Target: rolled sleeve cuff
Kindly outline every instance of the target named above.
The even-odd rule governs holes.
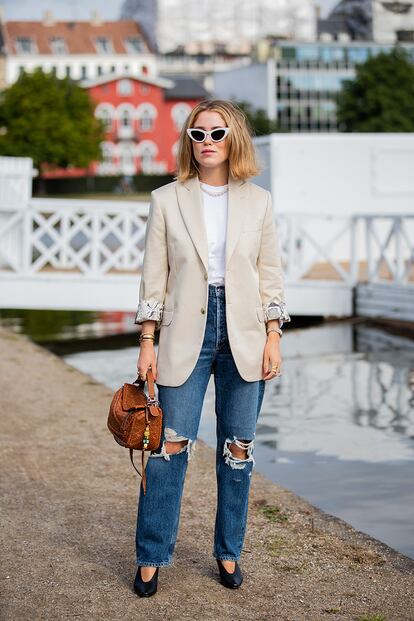
[[[147,300],[141,300],[138,305],[134,323],[136,324],[140,324],[146,321],[153,320],[157,322],[156,329],[160,327],[161,322],[163,313],[164,304],[154,299],[149,299]]]
[[[278,319],[280,328],[282,327],[283,323],[292,321],[287,311],[285,302],[281,301],[280,302],[272,301],[268,305],[263,305],[264,317],[266,322],[270,320]]]

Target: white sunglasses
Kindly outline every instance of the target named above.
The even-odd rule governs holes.
[[[206,131],[202,129],[192,128],[186,129],[187,133],[192,140],[199,143],[204,142],[208,135],[213,142],[219,142],[223,140],[227,135],[229,131],[228,127],[223,128],[216,128],[210,131]]]

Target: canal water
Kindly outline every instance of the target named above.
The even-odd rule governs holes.
[[[255,449],[256,467],[270,479],[302,496],[314,505],[345,520],[359,530],[369,534],[414,559],[414,341],[393,335],[364,323],[338,322],[300,329],[285,329],[282,344],[283,376],[266,383],[264,401],[258,423]],[[70,364],[114,389],[126,381],[134,381],[138,346],[115,349],[104,349],[64,355],[64,359]],[[210,446],[215,447],[214,382],[212,375],[206,395],[199,434]]]

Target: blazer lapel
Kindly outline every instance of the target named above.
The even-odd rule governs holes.
[[[187,229],[207,272],[208,272],[208,243],[203,211],[203,199],[198,176],[194,176],[183,183],[177,183],[176,188],[179,208]],[[247,192],[247,185],[245,181],[236,179],[229,175],[228,210],[226,237],[226,269],[242,229],[247,206],[246,196]]]
[[[236,180],[230,173],[229,178],[228,209],[228,214],[226,238],[226,269],[228,268],[229,262],[242,230],[247,209],[248,202],[247,199],[247,192],[248,184],[243,180]]]
[[[198,176],[194,176],[183,183],[177,182],[176,189],[179,208],[183,219],[197,251],[204,265],[207,273],[208,271],[208,243],[203,211],[202,196]]]

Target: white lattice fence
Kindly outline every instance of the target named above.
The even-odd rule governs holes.
[[[387,283],[391,282],[400,285],[414,284],[414,215],[399,214],[391,215],[362,215],[358,217],[363,223],[365,229],[368,271],[367,280],[372,283]]]
[[[25,231],[24,256],[18,265],[6,255],[9,268],[16,271],[20,269],[27,273],[33,274],[50,270],[63,273],[74,272],[86,276],[100,276],[110,273],[124,273],[139,272],[142,263],[148,203],[135,204],[101,201],[33,199],[29,208],[22,214],[17,215],[10,212],[8,222],[0,231],[0,243],[15,223],[22,224]]]
[[[302,280],[323,279],[337,281],[352,285],[355,279],[356,259],[355,243],[357,220],[351,216],[332,216],[328,214],[318,214],[297,213],[293,214],[280,214],[278,218],[279,224],[279,234],[286,279],[291,282],[298,282]]]

